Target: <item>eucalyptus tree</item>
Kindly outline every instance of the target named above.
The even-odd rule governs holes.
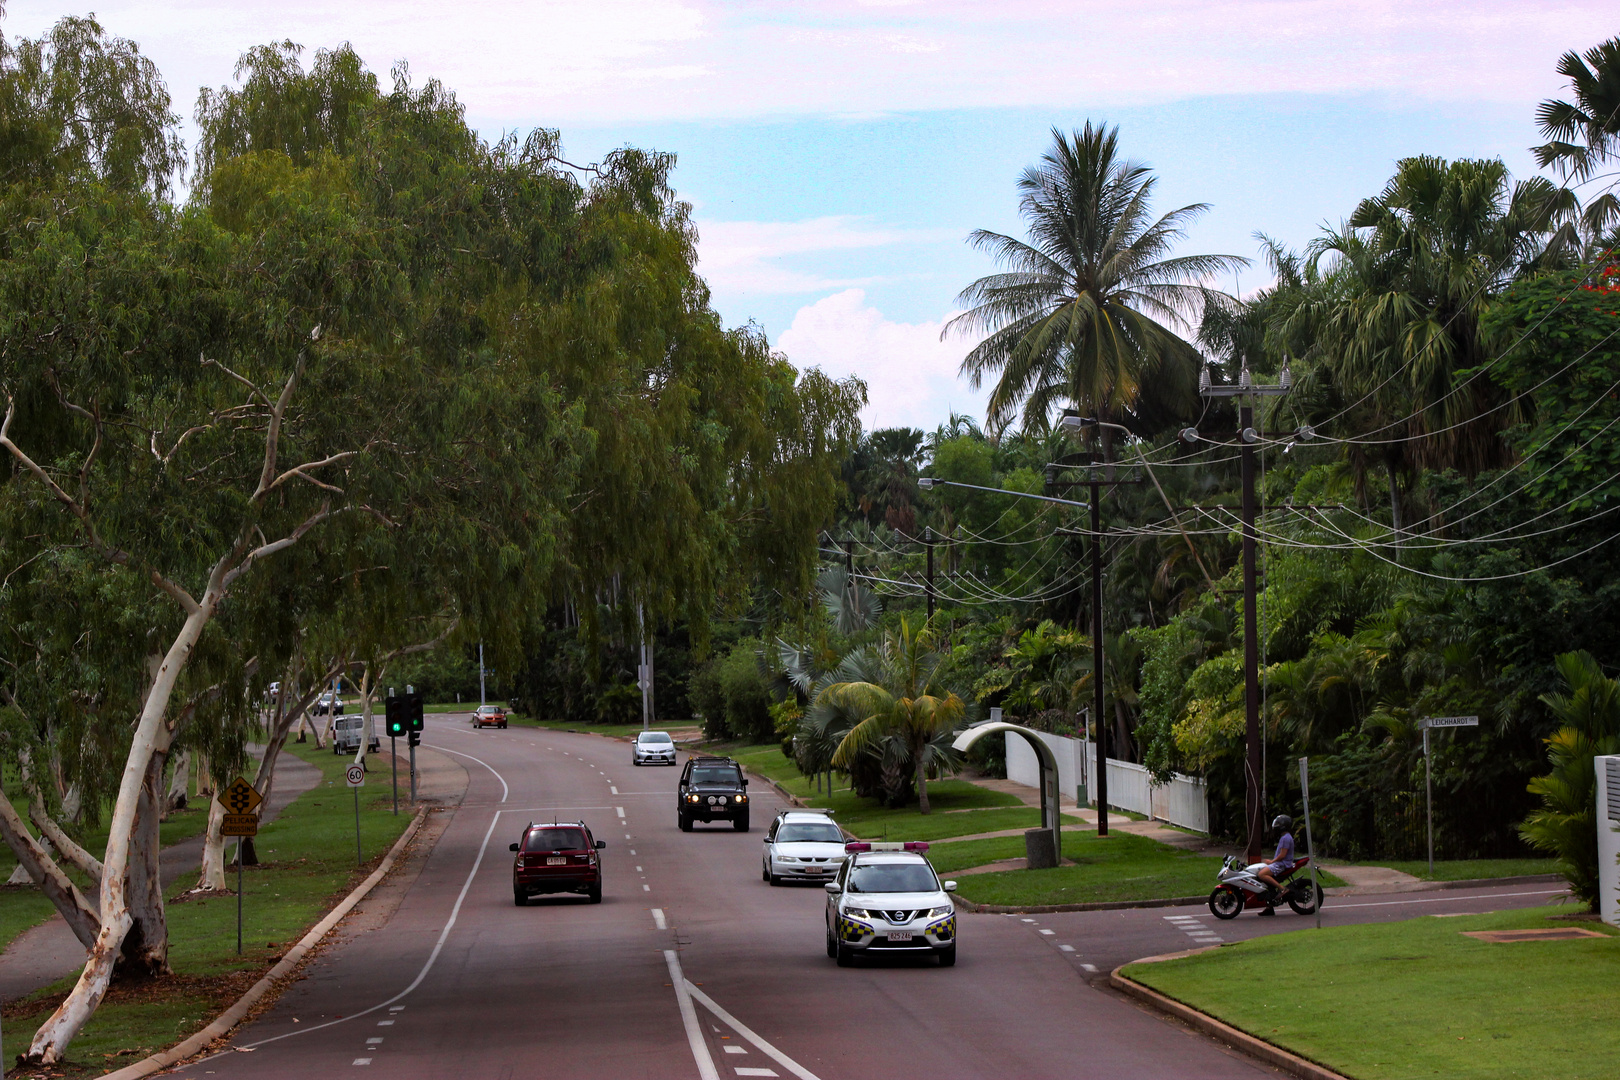
[[[975,388],[994,378],[986,425],[995,432],[1005,428],[1020,410],[1026,431],[1045,432],[1056,409],[1067,405],[1147,434],[1196,412],[1199,355],[1170,328],[1183,325],[1201,309],[1210,290],[1205,283],[1247,263],[1245,259],[1221,255],[1171,256],[1186,227],[1209,207],[1192,203],[1155,219],[1148,208],[1157,182],[1146,166],[1120,156],[1117,128],[1089,124],[1071,135],[1053,129],[1053,147],[1019,178],[1020,212],[1030,232],[1028,241],[985,230],[972,232],[968,241],[1007,268],[968,285],[958,298],[967,310],[949,322],[942,333],[985,334],[967,354],[960,368]],[[1104,449],[1112,443],[1104,427]]]

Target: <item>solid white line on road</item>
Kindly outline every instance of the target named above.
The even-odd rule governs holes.
[[[615,807],[617,815],[621,820],[625,818],[625,812],[622,806]]]
[[[682,1020],[701,1080],[718,1080],[718,1074],[707,1044],[700,1029],[690,990],[690,985],[685,979],[677,954],[674,950],[663,950],[666,960]]]
[[[773,1046],[715,1003],[712,999],[687,980],[685,987],[688,994],[767,1056],[802,1080],[819,1080],[818,1077]],[[673,956],[672,952],[665,956]]]
[[[653,908],[651,911],[656,929],[662,931],[667,929],[666,920],[663,910],[658,908]]]
[[[1070,953],[1075,951],[1073,945],[1061,944],[1057,947],[1062,951]]]
[[[472,755],[463,753],[432,744],[423,743],[433,749],[467,758],[483,766],[491,772],[501,784],[503,789],[502,803],[506,802],[509,796],[509,789],[506,782],[499,772],[480,759]]]
[[[1442,897],[1427,899],[1339,904],[1334,904],[1329,908],[1350,908],[1380,906],[1398,906],[1407,904],[1428,903],[1483,901],[1532,896],[1552,896],[1558,893],[1542,890],[1502,894],[1498,893],[1471,897]]]

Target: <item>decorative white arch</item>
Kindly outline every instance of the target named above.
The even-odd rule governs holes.
[[[1035,753],[1039,768],[1039,789],[1041,793],[1041,827],[1052,829],[1055,856],[1061,865],[1061,814],[1059,794],[1059,775],[1056,759],[1050,746],[1033,730],[1023,726],[1002,721],[986,721],[972,726],[961,732],[953,742],[953,748],[960,752],[968,749],[984,736],[997,733],[1018,734],[1025,738]]]

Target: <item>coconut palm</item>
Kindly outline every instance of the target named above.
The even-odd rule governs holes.
[[[909,768],[915,784],[921,813],[930,813],[926,784],[928,773],[950,763],[949,737],[965,720],[967,704],[959,695],[936,686],[935,675],[947,653],[939,648],[935,633],[927,623],[915,631],[903,617],[899,627],[859,659],[867,668],[867,677],[859,681],[841,681],[825,686],[817,696],[815,713],[844,717],[851,725],[833,752],[832,765],[849,770],[863,754],[882,757],[886,789],[892,802],[896,793],[893,775]]]
[[[977,280],[959,295],[966,312],[947,323],[944,331],[987,335],[964,358],[962,371],[976,388],[988,377],[996,380],[988,406],[987,428],[1002,431],[1021,408],[1025,430],[1045,431],[1056,408],[1066,404],[1148,434],[1188,415],[1197,406],[1198,353],[1165,325],[1185,326],[1187,317],[1201,308],[1208,291],[1199,281],[1228,273],[1248,260],[1218,255],[1168,256],[1187,224],[1207,210],[1207,204],[1187,205],[1154,220],[1148,208],[1156,183],[1146,166],[1120,157],[1117,128],[1090,125],[1070,136],[1054,128],[1052,148],[1019,178],[1020,212],[1028,227],[1029,242],[986,230],[975,230],[968,241],[1007,269]]]

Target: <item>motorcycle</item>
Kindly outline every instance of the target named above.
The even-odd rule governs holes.
[[[1235,918],[1245,909],[1272,907],[1285,901],[1293,911],[1301,915],[1313,915],[1323,901],[1323,890],[1307,876],[1300,873],[1310,861],[1309,856],[1298,859],[1293,869],[1276,874],[1281,888],[1275,891],[1257,876],[1257,871],[1268,865],[1265,861],[1246,865],[1235,856],[1227,856],[1217,874],[1219,884],[1209,896],[1208,905],[1212,914],[1219,919],[1228,920]]]

